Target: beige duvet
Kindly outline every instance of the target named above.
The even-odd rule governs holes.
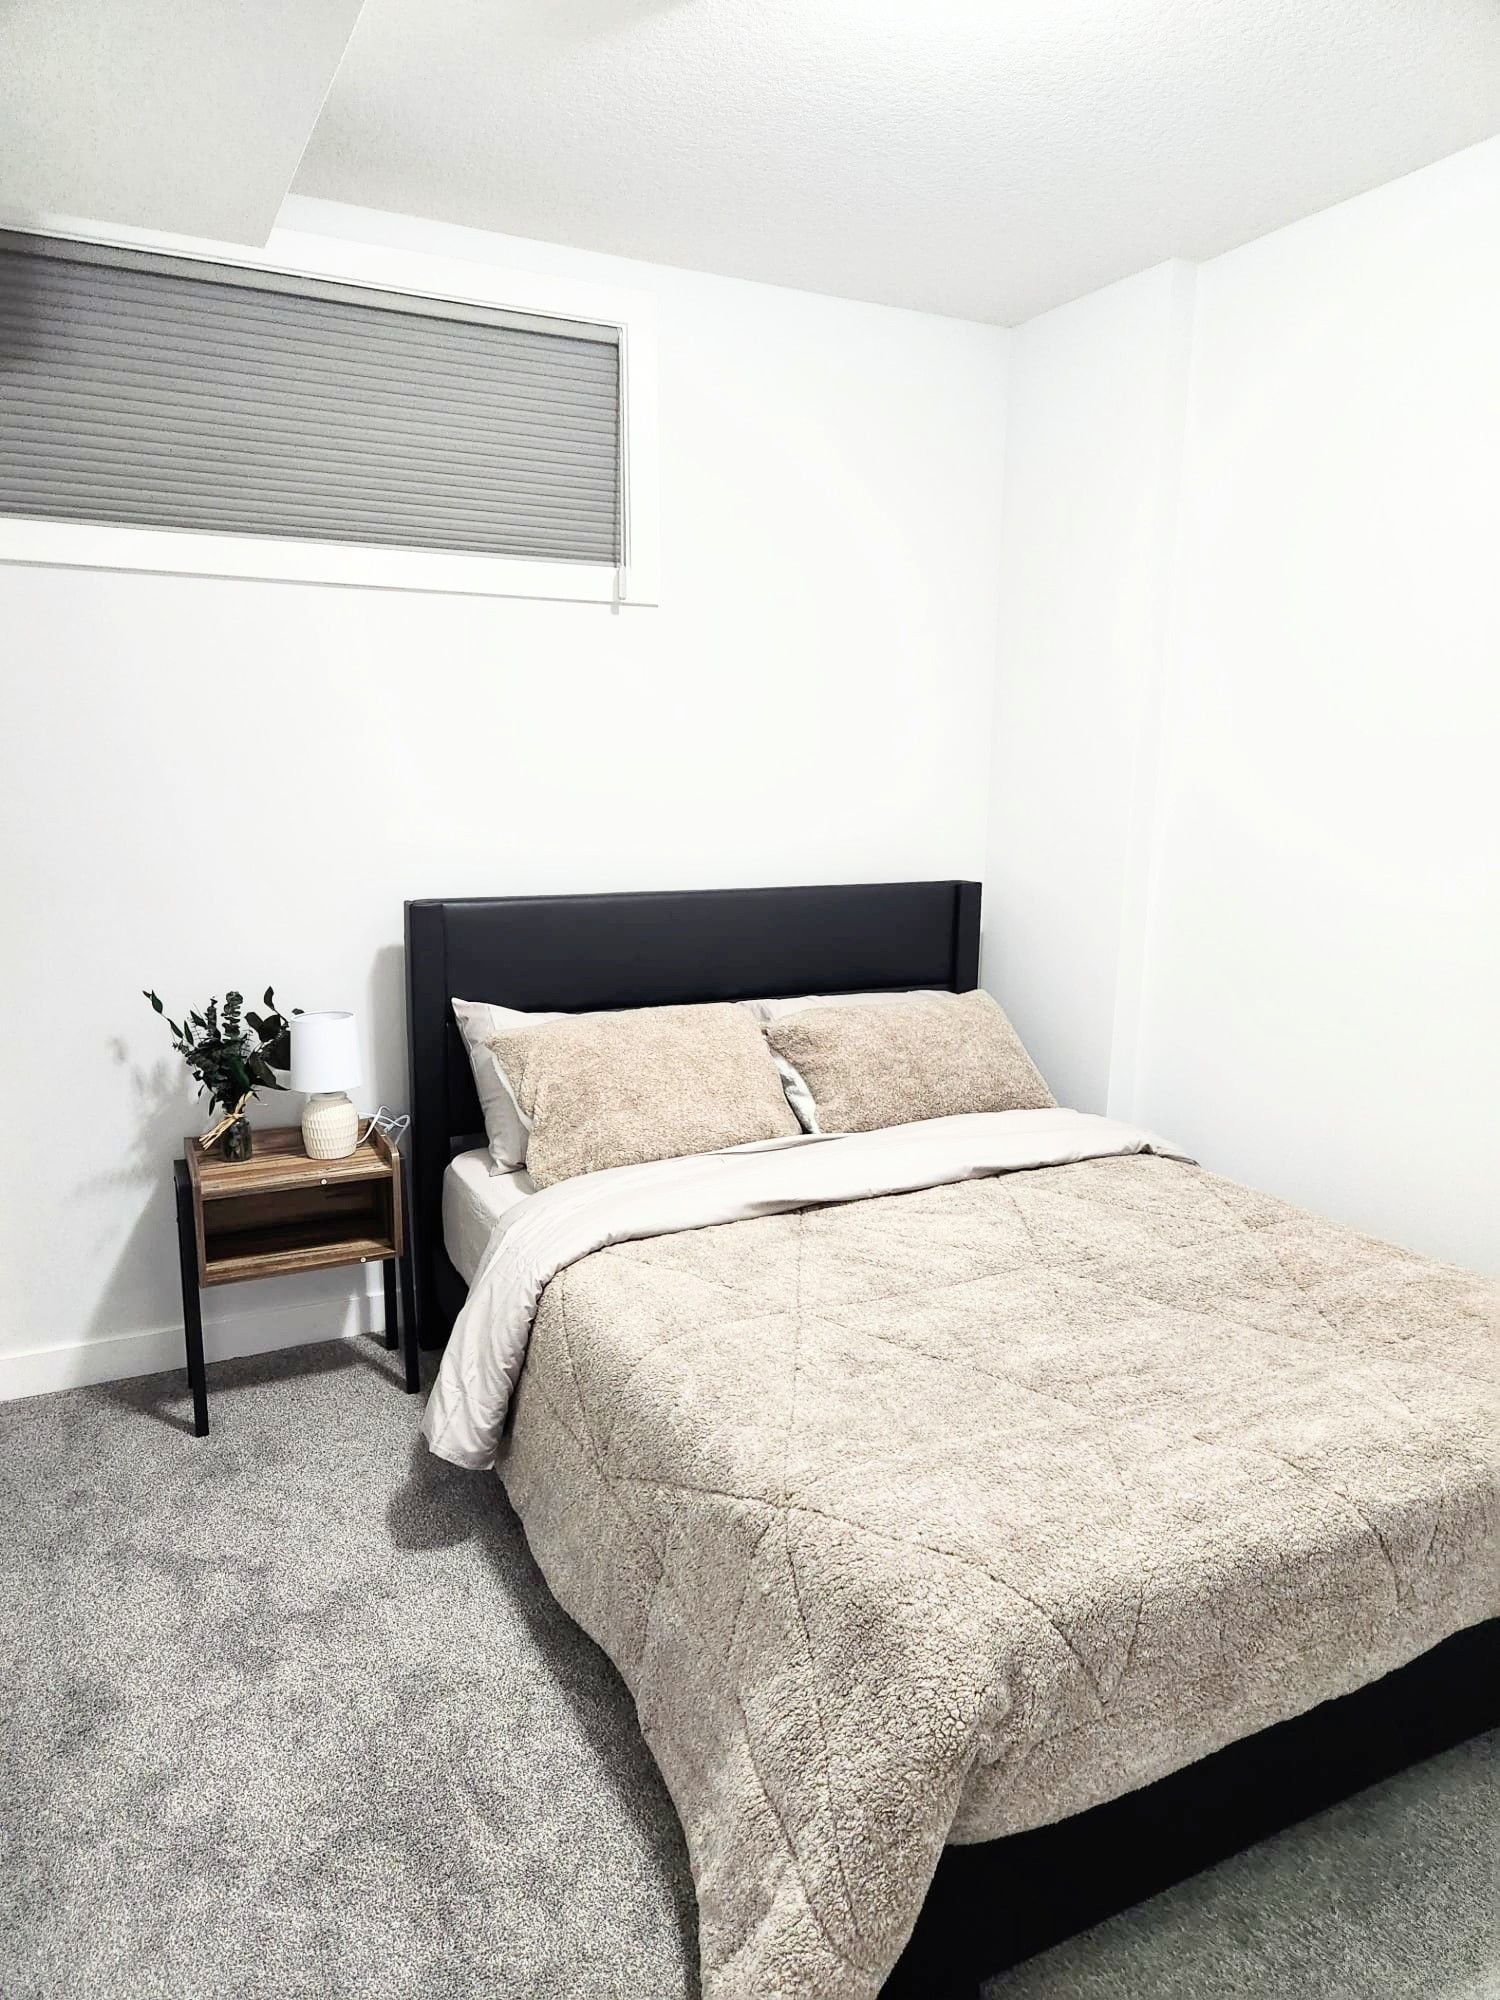
[[[1173,1159],[1125,1151],[630,1240],[563,1264],[542,1290],[499,1464],[552,1590],[620,1666],[684,1824],[699,1894],[704,2000],[861,2000],[876,1994],[909,1933],[943,1843],[995,1837],[1088,1807],[1390,1670],[1461,1627],[1500,1612],[1500,1296],[1491,1284],[1337,1228]],[[464,1430],[481,1342],[477,1311],[428,1420],[435,1449]]]

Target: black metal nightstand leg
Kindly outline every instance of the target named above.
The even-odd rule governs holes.
[[[408,1393],[415,1393],[421,1388],[420,1355],[413,1278],[413,1260],[409,1254],[400,1260],[400,1274],[402,1297],[403,1348],[405,1368],[405,1386]]]
[[[204,1437],[209,1431],[193,1196],[186,1162],[180,1161],[175,1164],[174,1176],[187,1368],[193,1403],[195,1436]]]
[[[384,1345],[387,1350],[395,1350],[398,1338],[398,1279],[395,1258],[387,1258],[383,1264],[384,1298]]]
[[[419,1334],[414,1283],[415,1261],[412,1233],[412,1210],[410,1198],[410,1174],[405,1149],[400,1152],[400,1170],[402,1177],[403,1213],[406,1219],[406,1253],[398,1260],[402,1307],[402,1334],[405,1369],[405,1386],[408,1393],[417,1393],[421,1386]]]

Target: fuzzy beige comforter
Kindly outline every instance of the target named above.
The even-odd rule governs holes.
[[[543,1293],[500,1466],[555,1595],[619,1664],[683,1821],[699,1891],[704,2000],[861,2000],[876,1994],[909,1934],[943,1843],[995,1837],[1089,1807],[1381,1674],[1500,1607],[1500,1409],[1495,1286],[1335,1227],[1170,1158],[1096,1159],[616,1244],[563,1268]]]

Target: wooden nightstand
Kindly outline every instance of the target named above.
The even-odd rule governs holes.
[[[201,1311],[201,1287],[379,1260],[385,1263],[385,1343],[393,1350],[397,1339],[397,1289],[400,1282],[406,1389],[414,1393],[420,1385],[416,1319],[410,1261],[405,1254],[405,1166],[401,1153],[377,1130],[347,1158],[331,1161],[308,1158],[298,1128],[257,1130],[251,1160],[229,1163],[190,1138],[174,1170],[188,1373],[193,1397],[195,1435],[208,1435]]]

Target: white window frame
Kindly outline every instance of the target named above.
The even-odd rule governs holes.
[[[144,231],[49,226],[44,233],[122,249],[142,250],[287,276],[321,279],[493,309],[595,324],[618,335],[621,373],[621,562],[617,565],[49,519],[0,513],[0,562],[328,584],[345,586],[637,606],[659,603],[659,499],[655,301],[650,296],[459,258],[419,253],[290,229],[274,230],[264,252]]]

